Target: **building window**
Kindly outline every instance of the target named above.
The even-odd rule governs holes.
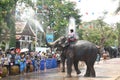
[[[30,40],[30,37],[28,35],[28,40]]]

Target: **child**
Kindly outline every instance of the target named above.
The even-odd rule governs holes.
[[[24,72],[26,65],[25,53],[21,53],[20,66],[20,71],[23,75],[24,73]]]
[[[39,71],[40,61],[38,56],[35,56],[35,71]]]
[[[59,53],[56,54],[56,55],[58,68],[58,71],[60,71],[60,68],[61,58]]]

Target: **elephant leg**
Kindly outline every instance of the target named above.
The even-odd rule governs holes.
[[[88,77],[96,77],[94,68],[93,65],[94,67],[94,62],[89,62],[85,64],[87,65],[87,67],[86,74],[83,76]]]
[[[62,72],[65,72],[65,58],[60,59],[62,60]]]
[[[74,61],[74,67],[76,71],[77,74],[80,74],[82,72],[78,69],[78,65],[79,61]]]
[[[86,72],[84,76],[85,77],[90,77],[90,67],[89,63],[85,62],[87,67]]]
[[[94,64],[96,59],[90,63],[90,77],[96,77],[95,69],[94,68]]]
[[[96,77],[95,72],[93,65],[91,65],[90,68],[90,77]]]
[[[67,77],[71,77],[72,67],[73,62],[72,58],[67,58]]]

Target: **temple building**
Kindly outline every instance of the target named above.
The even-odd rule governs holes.
[[[30,25],[26,22],[17,22],[15,23],[16,33],[16,48],[23,49],[24,48],[28,48],[29,50],[33,50],[34,48],[35,43],[34,45],[35,42],[35,36],[36,36],[33,30]]]

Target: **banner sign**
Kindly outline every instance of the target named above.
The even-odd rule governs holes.
[[[54,41],[54,37],[53,33],[48,33],[50,34],[46,34],[47,43],[48,42],[53,42]]]

